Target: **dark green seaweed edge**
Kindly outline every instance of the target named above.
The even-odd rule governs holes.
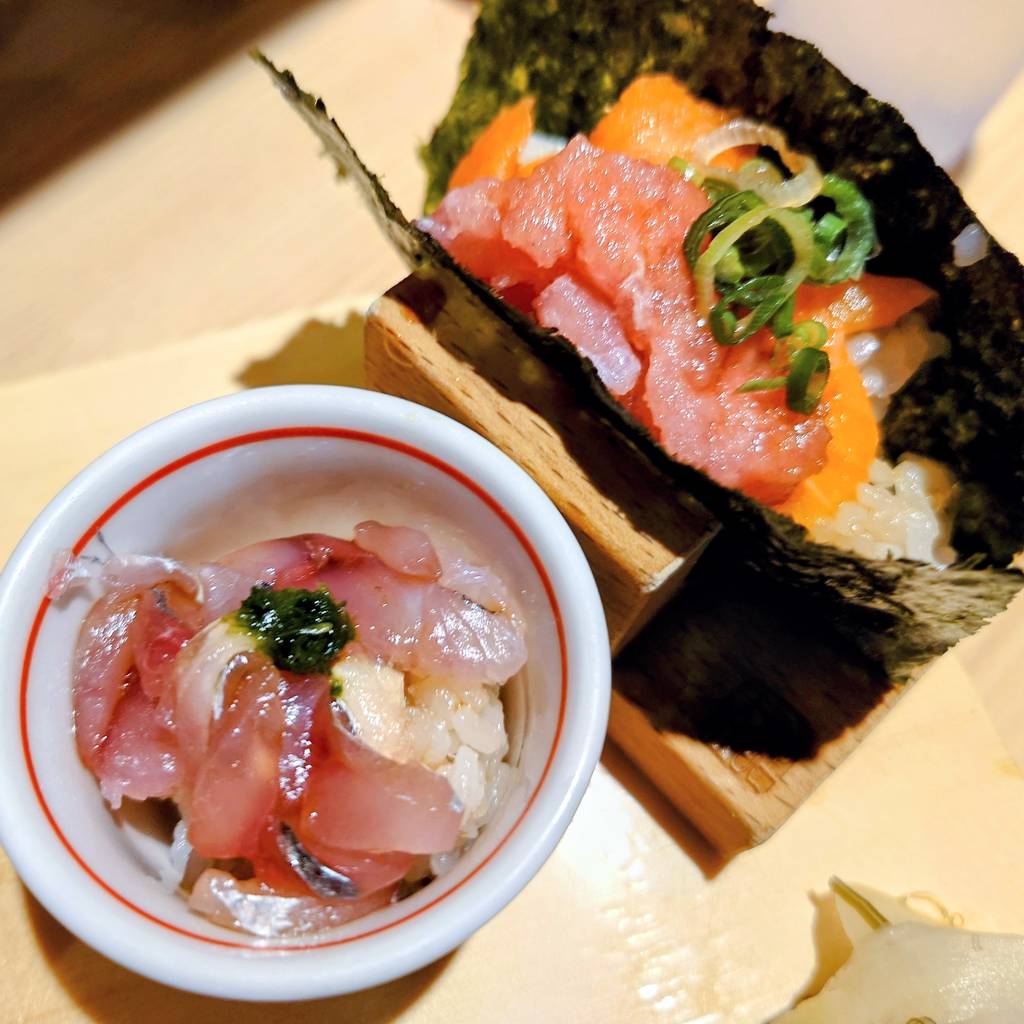
[[[327,155],[355,182],[370,204],[380,224],[413,269],[431,272],[447,286],[464,287],[494,314],[506,321],[571,383],[577,398],[608,424],[625,435],[633,447],[674,484],[700,501],[724,526],[746,563],[784,585],[795,586],[817,597],[824,612],[831,615],[838,630],[896,683],[910,679],[923,664],[972,632],[1003,608],[1024,582],[1020,573],[999,569],[950,568],[939,573],[931,567],[905,561],[870,562],[809,541],[804,528],[739,493],[719,485],[697,469],[672,459],[602,386],[591,364],[568,342],[505,304],[487,285],[460,267],[434,239],[409,222],[361,160],[320,99],[300,89],[291,72],[278,70],[263,54],[253,53],[275,81],[283,95],[319,138]]]

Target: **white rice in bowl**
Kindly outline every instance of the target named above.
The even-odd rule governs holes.
[[[512,787],[515,773],[508,761],[509,745],[500,685],[482,683],[457,689],[447,681],[409,676],[353,648],[335,666],[332,672],[338,702],[348,714],[357,737],[381,753],[398,761],[417,761],[448,779],[464,810],[458,844],[453,851],[417,859],[407,878],[412,882],[448,871],[483,828],[495,815]]]

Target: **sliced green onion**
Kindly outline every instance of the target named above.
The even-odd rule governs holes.
[[[734,245],[725,254],[716,267],[716,280],[728,284],[737,284],[747,275],[748,271],[738,249]]]
[[[737,190],[733,183],[709,172],[716,169],[703,168],[679,156],[669,159],[668,166],[682,175],[684,180],[692,182],[702,188],[708,196],[710,201],[714,203]]]
[[[845,222],[845,242],[837,251],[833,244],[825,248],[816,249],[811,279],[819,283],[832,284],[859,277],[867,260],[874,250],[877,240],[871,206],[860,191],[852,182],[833,174],[826,174],[824,178],[821,195],[832,200],[836,208],[835,216]],[[833,221],[829,221],[825,231],[830,231]]]
[[[770,378],[756,378],[748,381],[736,389],[736,393],[748,393],[781,389],[787,386],[788,377],[784,376]]]
[[[764,205],[760,199],[751,192],[736,192],[725,197],[714,204],[697,218],[686,233],[683,250],[685,258],[691,268],[695,268],[701,255],[700,250],[706,235],[722,229],[749,211]]]
[[[792,358],[789,374],[786,381],[786,401],[789,408],[794,411],[805,415],[813,412],[819,404],[829,376],[829,359],[827,353],[817,348],[805,348],[796,352]]]
[[[674,157],[669,161],[669,165],[674,171],[678,171],[688,181],[695,181],[698,185],[703,179],[703,175],[687,160],[685,160],[681,157]]]
[[[802,218],[790,209],[773,210],[772,220],[782,226],[788,236],[793,252],[793,261],[785,275],[787,294],[792,294],[805,279],[810,271],[814,253],[813,234],[810,225]]]
[[[828,333],[826,326],[819,321],[808,319],[793,325],[788,341],[791,351],[807,348],[821,349],[827,341]]]
[[[786,231],[773,220],[768,219],[745,235],[736,246],[743,260],[747,277],[753,277],[781,272],[792,263],[793,255],[792,244]]]
[[[704,179],[701,183],[701,187],[707,196],[710,202],[713,204],[737,191],[736,186],[729,181],[719,177],[705,175]]]
[[[780,339],[788,337],[794,330],[793,317],[795,306],[795,295],[790,295],[773,316],[771,325],[773,334]]]
[[[777,311],[789,298],[786,279],[780,275],[767,275],[753,278],[728,291],[712,311],[712,320],[720,306],[747,308],[751,312],[735,325],[729,344],[736,344],[748,338],[771,320]]]
[[[814,252],[812,231],[807,221],[792,211],[759,205],[726,223],[693,265],[698,314],[706,320],[713,304],[715,268],[726,252],[754,227],[769,219],[780,225],[789,237],[793,252],[792,262],[785,274],[779,304],[793,292],[808,274]],[[698,249],[703,239],[703,234],[694,238],[700,219],[729,204],[730,215],[743,203],[751,203],[752,193],[747,192],[728,197],[706,212],[693,226],[687,236],[684,249],[692,251]],[[746,324],[741,320],[738,328],[741,332],[746,330]],[[779,309],[777,303],[771,313]],[[716,219],[709,218],[708,224]]]
[[[846,220],[832,212],[826,212],[817,222],[814,227],[815,244],[826,254],[831,252],[840,238],[847,228]]]
[[[804,281],[832,284],[859,277],[878,244],[871,207],[855,184],[834,174],[822,175],[811,157],[788,151],[783,135],[770,127],[739,119],[703,138],[688,158],[674,157],[668,165],[703,188],[713,203],[687,230],[682,251],[692,272],[697,312],[720,345],[737,345],[767,326],[776,339],[770,365],[786,375],[752,379],[738,389],[738,393],[784,389],[788,407],[807,416],[820,404],[829,377],[830,361],[824,349],[829,334],[825,323],[810,319],[794,323],[796,291]],[[774,147],[793,176],[788,179],[775,163],[759,158],[746,162],[738,172],[709,167],[708,162],[725,149],[752,144]],[[817,218],[809,203],[820,195],[835,206]]]
[[[721,345],[732,345],[738,343],[741,339],[736,338],[737,318],[725,303],[719,303],[712,309],[709,320],[713,336]]]
[[[775,297],[780,289],[785,286],[785,276],[776,274],[759,276],[748,279],[737,286],[729,290],[725,297],[731,305],[738,305],[751,309],[767,299]]]

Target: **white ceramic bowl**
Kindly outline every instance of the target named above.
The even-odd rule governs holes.
[[[0,839],[25,883],[52,913],[85,942],[133,970],[177,987],[217,996],[257,1000],[295,1000],[353,991],[406,974],[450,952],[516,896],[549,856],[579,803],[599,756],[608,712],[610,663],[603,613],[592,575],[575,539],[554,505],[521,469],[485,440],[450,419],[402,400],[354,389],[304,386],[261,389],[215,400],[177,413],[134,434],[85,469],[44,510],[16,549],[0,580]],[[328,934],[293,943],[248,938],[195,915],[155,877],[165,847],[119,824],[100,799],[97,784],[77,758],[72,732],[70,665],[75,636],[92,599],[82,593],[54,604],[44,596],[52,559],[59,549],[150,553],[209,558],[251,541],[305,530],[343,533],[361,518],[435,526],[440,546],[463,546],[492,564],[523,597],[531,657],[521,676],[508,687],[510,737],[520,779],[505,805],[454,869],[409,898]]]

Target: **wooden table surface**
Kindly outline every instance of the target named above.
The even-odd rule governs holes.
[[[0,431],[6,439],[1,464],[8,487],[0,530],[0,559],[49,496],[90,458],[131,429],[180,405],[242,386],[316,371],[311,362],[354,342],[353,330],[333,327],[366,300],[337,298],[381,293],[403,269],[349,189],[337,186],[306,131],[241,53],[257,31],[262,47],[318,91],[402,205],[417,208],[423,176],[411,153],[446,107],[474,9],[460,0],[350,0],[301,5],[263,0],[189,18],[194,3],[135,4],[126,23],[110,21],[102,2],[53,5],[77,15],[61,22],[17,0],[0,6],[0,29],[21,62],[0,64],[0,141],[0,309],[4,358],[0,365]],[[816,969],[812,927],[828,922],[809,897],[835,872],[894,891],[934,890],[978,928],[1024,931],[1018,856],[1024,842],[1024,781],[1007,748],[1019,751],[1004,680],[1012,663],[1002,639],[942,660],[775,839],[720,870],[689,829],[611,748],[560,850],[522,896],[454,955],[413,977],[365,994],[310,1005],[246,1008],[178,994],[119,969],[80,944],[35,903],[0,856],[0,970],[3,1022],[139,1021],[454,1021],[650,1021],[755,1022],[786,1005]],[[1024,76],[988,119],[960,179],[980,216],[1005,244],[1024,253],[1024,206],[1018,202],[1024,156]],[[85,46],[88,74],[50,43],[55,27],[86,35],[100,25],[103,45]],[[340,359],[336,379],[356,380],[357,367]],[[306,326],[311,308],[324,305],[320,325]]]

